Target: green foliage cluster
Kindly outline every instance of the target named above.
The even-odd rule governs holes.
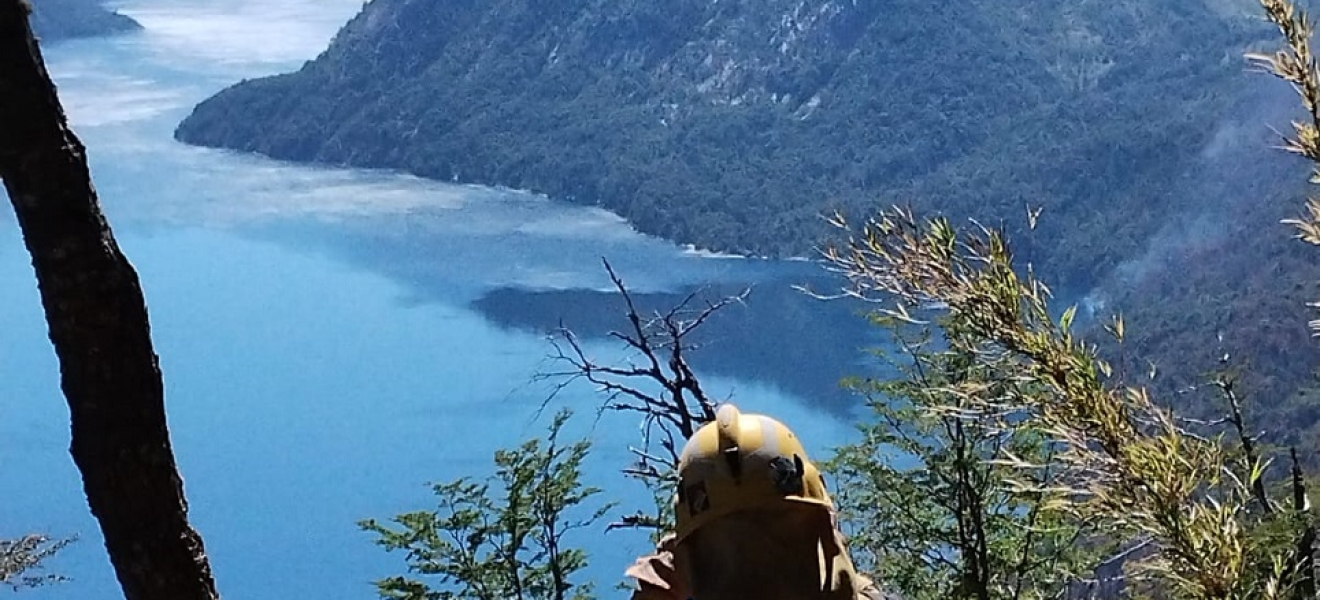
[[[896,307],[881,312],[901,321],[916,322],[909,308],[935,302],[947,307],[947,342],[992,370],[987,380],[1039,387],[1039,393],[980,396],[981,386],[951,388],[959,402],[973,402],[985,414],[1021,415],[1018,423],[1044,432],[1057,450],[1046,464],[1057,470],[1053,484],[1022,477],[1008,481],[1011,493],[1040,494],[1045,509],[1081,523],[1093,523],[1109,538],[1127,544],[1150,545],[1149,554],[1128,560],[1129,579],[1166,597],[1201,599],[1312,598],[1315,594],[1314,550],[1315,526],[1294,452],[1293,493],[1282,502],[1269,497],[1265,462],[1255,451],[1234,400],[1232,414],[1244,450],[1237,460],[1222,437],[1207,438],[1189,431],[1182,420],[1152,400],[1146,389],[1115,382],[1112,366],[1099,358],[1097,348],[1079,339],[1073,328],[1076,306],[1056,318],[1050,307],[1051,291],[1033,274],[1019,275],[1004,232],[990,227],[960,234],[944,217],[921,220],[898,208],[869,221],[842,245],[827,252],[828,261],[853,282],[857,295],[883,294],[899,300]],[[1043,465],[1024,457],[1008,461],[1030,475]],[[1120,341],[1127,334],[1123,319],[1116,317],[1107,328]],[[948,402],[934,412],[961,410]]]
[[[583,600],[591,597],[591,586],[572,582],[574,574],[588,564],[585,552],[566,543],[566,536],[599,520],[613,506],[596,504],[600,489],[583,485],[580,471],[591,445],[586,439],[562,446],[558,436],[570,413],[562,412],[555,416],[545,440],[532,439],[515,448],[495,452],[495,470],[492,481],[478,482],[466,477],[432,486],[439,503],[438,509],[398,514],[389,525],[369,519],[358,523],[363,530],[376,534],[376,543],[389,551],[405,552],[409,572],[422,578],[391,576],[376,583],[381,597],[402,600]]]
[[[826,467],[834,476],[855,562],[908,600],[1057,598],[1089,579],[1108,546],[1088,523],[1070,519],[1047,505],[1043,494],[1019,494],[1009,483],[1030,476],[1034,488],[1057,486],[1060,470],[1052,463],[1056,448],[1023,412],[988,412],[984,408],[996,398],[1043,393],[1032,385],[1005,378],[999,366],[986,364],[964,348],[937,347],[928,327],[913,327],[879,315],[874,320],[894,334],[897,351],[877,352],[895,371],[885,380],[855,380],[849,386],[866,395],[875,417],[861,424],[862,441],[841,447]],[[956,336],[958,332],[946,324],[942,333]],[[1037,465],[1029,470],[1018,467],[1022,463]]]

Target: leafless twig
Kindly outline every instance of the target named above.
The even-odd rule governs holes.
[[[642,420],[642,446],[630,449],[638,460],[622,472],[641,480],[660,497],[671,489],[681,449],[677,440],[690,438],[701,425],[714,419],[717,401],[709,396],[688,360],[688,352],[698,346],[692,339],[694,332],[724,308],[745,302],[751,289],[715,300],[702,300],[700,291],[692,292],[668,310],[644,316],[624,282],[606,259],[603,265],[626,307],[627,329],[609,331],[608,338],[621,342],[631,354],[622,365],[602,363],[590,357],[581,339],[562,322],[549,338],[553,351],[549,358],[559,368],[538,374],[535,380],[556,382],[547,401],[575,382],[588,381],[605,397],[599,410],[638,413]],[[629,527],[662,528],[664,518],[639,513],[624,518],[609,528]]]

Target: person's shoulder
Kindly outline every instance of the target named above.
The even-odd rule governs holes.
[[[868,577],[858,574],[855,580],[854,600],[903,600],[900,596],[885,592],[881,587]]]
[[[688,600],[687,586],[675,566],[672,539],[672,535],[661,540],[656,553],[640,557],[624,573],[629,577],[637,581],[638,587],[631,596],[632,600]]]

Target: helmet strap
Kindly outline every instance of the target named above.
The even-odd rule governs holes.
[[[722,452],[728,466],[731,474],[735,481],[741,480],[742,468],[740,450],[738,446],[733,446],[723,450]]]

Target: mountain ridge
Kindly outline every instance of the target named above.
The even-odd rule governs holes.
[[[31,25],[37,37],[47,41],[117,34],[140,30],[142,26],[131,18],[118,12],[105,8],[99,0],[30,0],[33,10],[30,17]]]
[[[1132,80],[1148,81],[1146,58],[1169,29],[1197,26],[1200,45],[1223,50],[1242,43],[1241,24],[1164,1],[1169,20],[1149,19],[1138,2],[1122,2],[1132,14],[1090,1],[1068,11],[1042,1],[1021,10],[986,1],[969,3],[971,10],[906,1],[888,3],[781,0],[754,9],[741,2],[677,2],[662,9],[640,2],[569,1],[431,4],[406,0],[374,0],[340,32],[327,50],[297,73],[244,82],[199,105],[175,133],[181,141],[257,152],[281,159],[397,169],[436,179],[512,187],[616,210],[645,232],[715,250],[770,256],[802,254],[826,231],[818,218],[825,209],[871,207],[878,200],[897,200],[943,166],[1034,120],[1088,126],[1087,109],[1121,106]],[[1193,69],[1166,68],[1170,90],[1191,78],[1231,79],[1233,66],[1197,64]],[[1221,112],[1225,104],[1171,92],[1169,104],[1196,102]],[[943,201],[941,207],[973,217],[982,212]],[[1130,48],[1113,46],[1119,38],[1146,38]],[[917,59],[928,67],[899,69]],[[1037,124],[1030,135],[1052,135]],[[1199,110],[1195,104],[1165,112]],[[1019,169],[1008,176],[1031,179]]]
[[[1296,313],[1308,298],[1296,282],[1320,280],[1320,268],[1276,226],[1300,206],[1306,169],[1270,147],[1268,126],[1280,121],[1257,110],[1275,99],[1259,97],[1269,78],[1248,72],[1242,54],[1275,44],[1250,0],[1097,0],[935,3],[918,0],[768,0],[761,2],[676,0],[662,7],[635,0],[372,1],[338,33],[325,51],[296,72],[238,83],[200,104],[175,132],[183,142],[256,152],[280,159],[399,170],[434,179],[508,187],[613,210],[643,232],[717,251],[760,256],[806,256],[831,233],[821,217],[837,209],[857,218],[894,203],[1008,228],[1023,262],[1029,262],[1064,296],[1127,317],[1130,329],[1147,331],[1128,352],[1166,365],[1157,385],[1172,393],[1217,368],[1221,349],[1205,341],[1219,328],[1233,353],[1288,358],[1255,365],[1256,378],[1243,383],[1280,402],[1312,382],[1309,365],[1318,358]],[[1223,316],[1252,306],[1281,325],[1264,328]],[[1213,213],[1217,226],[1168,233]],[[1027,210],[1045,209],[1038,228],[1028,227]],[[1240,246],[1244,230],[1263,238],[1245,251]]]

